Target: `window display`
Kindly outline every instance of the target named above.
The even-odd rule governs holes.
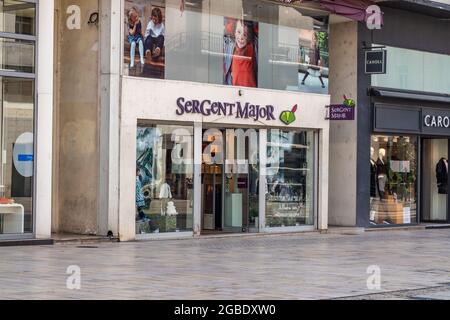
[[[318,93],[324,94],[328,93],[329,64],[328,43],[328,15],[324,12],[307,9],[298,6],[290,7],[253,0],[125,0],[124,13],[124,74],[131,76],[187,81],[225,85]]]
[[[423,162],[422,166],[423,170],[422,179],[422,203],[421,222],[446,222],[448,218],[448,151],[449,143],[448,139],[423,139]]]
[[[298,132],[292,131],[270,130],[268,134],[268,141],[266,207],[266,227],[286,227],[291,226],[314,225],[314,210],[313,206],[314,192],[314,132],[302,131]]]
[[[0,174],[0,238],[16,237],[18,234],[27,237],[34,232],[33,227],[34,223],[33,210],[34,176],[35,154],[34,150],[35,104],[35,80],[29,78],[34,77],[35,68],[36,30],[36,1],[4,0],[0,2],[0,49],[2,53],[0,57],[0,68],[6,76],[0,77],[0,143],[1,147],[0,158],[1,167]],[[28,73],[28,77],[22,78],[24,73]]]
[[[155,125],[151,126],[142,125],[138,126],[137,137],[136,196],[136,233],[141,234],[192,231],[193,221],[193,127],[182,126]]]
[[[416,184],[417,178],[417,138],[404,136],[373,136],[372,138],[370,166],[371,170],[370,188],[371,198],[370,223],[375,225],[409,224],[417,222],[417,188]]]
[[[34,80],[0,77],[0,137],[1,147],[0,160],[1,164],[0,177],[0,235],[33,233],[33,194],[34,160]]]

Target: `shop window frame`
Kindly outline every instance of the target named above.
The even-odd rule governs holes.
[[[34,103],[33,116],[33,134],[34,138],[33,145],[34,159],[33,164],[34,176],[32,188],[32,224],[31,222],[32,232],[20,234],[0,234],[0,241],[11,240],[19,240],[34,239],[36,236],[36,190],[37,182],[35,176],[37,168],[37,163],[38,159],[37,154],[37,125],[38,103],[37,94],[38,82],[37,75],[39,66],[35,63],[38,61],[38,48],[39,32],[38,28],[39,24],[39,0],[20,0],[25,3],[34,4],[35,10],[35,35],[30,35],[7,32],[0,32],[0,38],[8,39],[29,41],[34,43],[34,72],[32,73],[21,72],[4,70],[0,70],[0,77],[4,78],[27,79],[32,79],[34,83],[34,88],[33,99]]]
[[[412,134],[396,132],[392,131],[386,132],[380,132],[376,131],[371,133],[370,137],[371,141],[374,136],[398,136],[400,135],[409,137],[414,138],[417,140],[415,149],[417,166],[416,171],[416,215],[415,219],[408,224],[399,224],[381,225],[383,224],[375,225],[367,224],[365,228],[372,229],[397,228],[402,227],[415,227],[420,225],[421,218],[422,200],[422,181],[421,177],[422,173],[422,136],[417,134]],[[369,212],[367,213],[367,217],[368,221],[370,220],[371,198],[370,195],[368,200],[369,204]],[[368,185],[370,186],[370,181],[368,181]],[[370,145],[368,151],[370,153]]]

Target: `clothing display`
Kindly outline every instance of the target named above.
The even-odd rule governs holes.
[[[166,215],[166,211],[168,207],[169,199],[173,198],[172,197],[171,188],[169,184],[167,183],[163,183],[160,189],[160,193],[159,197],[161,201],[161,216],[165,216]]]
[[[145,207],[145,199],[144,195],[142,191],[142,184],[139,176],[137,176],[136,179],[136,191],[135,189],[136,195],[136,207],[139,209]]]
[[[436,167],[436,176],[437,180],[438,192],[440,194],[448,194],[448,160],[445,158],[441,158],[437,164]]]
[[[160,189],[160,193],[159,198],[162,199],[171,199],[172,197],[171,188],[169,184],[168,183],[164,183],[161,187]]]
[[[376,163],[377,169],[376,175],[377,177],[377,188],[380,198],[382,198],[385,196],[386,188],[386,184],[388,180],[388,174],[389,170],[388,166],[384,161],[382,158],[378,158]]]
[[[370,193],[371,197],[376,197],[377,193],[376,194],[377,185],[376,180],[377,182],[377,167],[376,163],[372,158],[370,161]]]

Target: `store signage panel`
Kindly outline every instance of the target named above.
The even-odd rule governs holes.
[[[329,108],[329,112],[328,119],[331,120],[355,120],[355,107],[350,107],[343,104],[344,105],[330,105]]]
[[[429,135],[446,136],[450,136],[450,110],[421,107],[402,107],[393,105],[379,104],[375,104],[374,121],[374,132],[392,132]]]
[[[385,50],[370,50],[365,52],[365,73],[368,74],[385,74],[386,72],[387,58],[387,51]]]
[[[296,113],[299,108],[298,104],[287,110],[281,111],[277,111],[273,105],[259,105],[238,101],[233,103],[221,101],[203,100],[191,100],[181,97],[178,98],[176,103],[177,107],[175,112],[177,116],[190,115],[201,115],[204,117],[216,116],[223,117],[229,117],[235,119],[253,120],[254,122],[261,121],[266,121],[270,122],[279,120],[280,121],[287,126],[293,124],[297,119]]]
[[[374,132],[387,132],[404,133],[419,134],[421,131],[421,119],[420,114],[421,110],[420,107],[408,107],[408,108],[385,104],[375,104],[374,115]]]
[[[450,136],[450,111],[444,110],[433,109],[423,108],[422,111],[422,132],[428,134],[439,135],[443,135]]]
[[[234,117],[237,119],[253,119],[255,122],[259,120],[274,121],[276,120],[274,106],[268,105],[265,106],[255,105],[248,103],[236,102],[232,103],[219,101],[203,100],[187,100],[183,97],[177,98],[177,106],[176,115],[181,116],[187,114],[200,114],[205,117],[210,116],[215,116]]]

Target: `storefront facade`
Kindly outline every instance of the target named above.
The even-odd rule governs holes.
[[[125,1],[124,16],[127,23],[124,30],[121,107],[119,232],[121,239],[145,239],[225,233],[291,232],[328,229],[328,154],[329,122],[326,118],[326,107],[330,101],[328,93],[328,16],[322,12],[318,17],[302,15],[298,9],[250,1],[195,1],[180,9],[179,1],[163,1],[159,2]],[[134,37],[133,29],[147,27],[147,35]],[[133,27],[137,15],[142,26]],[[237,53],[240,40],[244,51]],[[238,61],[243,55],[248,62]]]
[[[1,128],[0,132],[2,151],[0,156],[2,165],[0,179],[0,241],[20,239],[49,239],[51,235],[50,226],[51,212],[52,148],[53,84],[53,23],[49,17],[53,17],[53,1],[2,1],[0,17],[1,24],[0,35],[1,59],[0,81],[1,89],[0,104]]]
[[[374,103],[374,132],[371,145],[373,149],[372,155],[378,155],[376,162],[372,156],[371,187],[371,212],[370,223],[374,225],[432,223],[448,223],[448,161],[449,129],[450,125],[448,116],[449,110],[445,108],[445,103],[440,107],[423,106],[430,102],[417,100],[404,104],[398,101],[394,104]],[[449,98],[441,95],[444,101]],[[389,197],[396,197],[391,199],[396,201],[389,201]],[[426,99],[433,99],[429,95]]]
[[[328,145],[328,123],[324,117],[325,106],[329,100],[328,96],[300,93],[288,95],[281,92],[253,89],[240,89],[206,85],[167,81],[150,97],[146,95],[149,89],[158,87],[159,80],[123,78],[123,105],[142,106],[129,109],[122,119],[121,142],[121,191],[120,216],[122,221],[120,234],[144,239],[171,235],[188,236],[221,232],[245,233],[250,232],[279,232],[327,229],[327,173]],[[263,117],[258,121],[239,115],[239,108],[258,106]],[[290,112],[296,104],[295,121],[288,126],[279,119],[283,112]],[[212,110],[219,112],[221,104],[229,107],[226,113],[205,115]],[[197,102],[204,114],[185,113],[181,110],[194,110]],[[141,218],[136,210],[139,196],[143,201]],[[138,93],[132,90],[136,85],[144,89]],[[174,97],[170,92],[178,92]]]
[[[336,213],[330,213],[331,224],[372,228],[419,225],[432,223],[444,224],[449,222],[448,209],[448,139],[450,132],[448,120],[450,85],[447,75],[450,69],[449,43],[447,35],[450,30],[450,25],[446,19],[437,19],[436,14],[446,14],[429,8],[417,11],[404,7],[392,8],[388,5],[382,7],[384,14],[384,24],[381,30],[370,31],[364,26],[357,26],[357,65],[353,65],[357,75],[354,95],[358,102],[357,122],[352,131],[356,138],[350,147],[355,156],[350,163],[337,168],[332,156],[330,173],[331,189],[338,180],[351,175],[358,196],[353,198],[349,193],[346,199],[352,198],[350,203],[354,204],[355,214],[347,214],[337,206]],[[367,75],[365,54],[372,46],[387,51],[386,73]],[[333,126],[331,132],[331,144],[341,138]],[[340,201],[330,199],[330,207]],[[333,137],[335,131],[338,135]]]

